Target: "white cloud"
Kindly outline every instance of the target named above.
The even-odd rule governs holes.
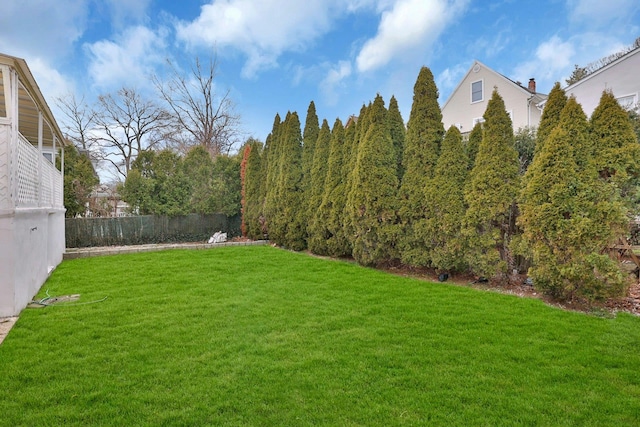
[[[51,61],[59,57],[70,53],[74,43],[79,40],[85,30],[88,10],[88,2],[81,0],[32,0],[28,1],[20,0],[3,0],[1,5],[0,22],[0,51],[9,54],[27,59],[37,57]]]
[[[97,87],[114,89],[117,86],[143,86],[149,84],[149,77],[157,66],[164,62],[166,55],[165,34],[161,31],[155,32],[145,26],[137,26],[128,29],[114,40],[102,40],[85,46],[90,58],[90,63],[88,69],[90,77]]]
[[[616,38],[603,33],[593,32],[575,34],[566,41],[555,35],[538,46],[532,59],[516,66],[512,75],[513,79],[525,82],[530,78],[536,78],[538,90],[544,92],[550,90],[553,84],[558,80],[564,87],[565,81],[573,70],[575,65],[584,66],[603,57],[622,50],[626,45]]]
[[[513,77],[516,80],[526,82],[530,78],[535,78],[538,82],[538,90],[542,89],[540,83],[549,85],[573,65],[575,56],[575,49],[573,41],[564,41],[557,36],[553,36],[548,40],[543,42],[537,48],[534,57],[530,60],[516,66]]]
[[[47,0],[2,0],[0,19],[0,52],[25,59],[30,70],[40,90],[53,113],[59,119],[60,115],[54,99],[72,91],[73,86],[69,77],[61,73],[57,67],[73,52],[74,45],[83,35],[87,20],[88,2],[81,0],[59,0],[55,2]]]
[[[606,27],[617,21],[622,20],[630,16],[639,9],[638,0],[568,0],[567,4],[569,9],[570,17],[571,21],[588,24],[591,29]]]
[[[442,71],[436,78],[436,84],[439,89],[441,96],[448,97],[448,95],[457,85],[463,77],[469,66],[465,64],[458,64],[452,67],[449,67]]]
[[[570,64],[575,52],[574,45],[570,42],[562,41],[559,37],[555,36],[548,41],[541,44],[536,51],[536,57],[548,70],[560,69],[564,68]]]
[[[503,29],[484,37],[480,37],[469,45],[469,52],[480,53],[484,62],[488,59],[496,57],[506,48],[510,47],[512,30],[510,29]]]
[[[73,86],[69,79],[64,76],[43,59],[39,58],[35,58],[28,62],[28,65],[34,77],[41,92],[45,98],[48,105],[54,110],[55,99],[73,91]]]
[[[117,28],[122,28],[125,24],[133,22],[137,23],[145,21],[147,17],[147,12],[152,0],[105,0],[110,9],[111,17],[111,25]]]
[[[300,51],[330,29],[332,17],[337,9],[336,1],[313,0],[309,1],[289,0],[266,0],[258,2],[250,0],[214,0],[210,3],[202,6],[200,15],[195,21],[177,24],[177,37],[189,45],[202,46],[232,47],[244,53],[248,59],[243,69],[243,76],[253,77],[258,71],[276,66],[278,57],[285,51]],[[355,7],[362,7],[352,1],[348,6]]]
[[[345,84],[342,82],[352,74],[352,64],[348,61],[339,61],[336,65],[330,68],[320,85],[320,90],[325,98],[325,102],[329,105],[335,105],[337,102],[339,97],[336,91]]]
[[[414,49],[425,50],[466,6],[470,0],[309,0],[302,2],[298,0],[265,0],[258,2],[251,0],[212,0],[202,7],[200,15],[193,21],[180,22],[176,26],[177,39],[192,47],[216,47],[221,49],[230,48],[243,53],[247,58],[242,71],[243,77],[253,77],[260,71],[278,66],[278,57],[287,52],[303,52],[322,36],[332,30],[335,21],[351,14],[367,10],[381,16],[377,35],[365,43],[356,60],[358,71],[368,71],[387,64],[392,59]]]
[[[387,7],[387,3],[395,1],[393,0],[348,0],[341,2],[347,12],[355,12],[364,9],[368,8],[375,7],[380,11]]]
[[[365,43],[356,60],[358,70],[362,72],[370,71],[385,65],[397,56],[405,54],[409,51],[431,45],[451,22],[467,5],[467,0],[397,0],[390,9],[383,12],[376,36]]]

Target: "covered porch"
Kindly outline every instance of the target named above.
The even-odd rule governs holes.
[[[0,54],[0,311],[0,317],[16,315],[23,309],[43,284],[52,270],[61,262],[65,248],[63,186],[64,150],[65,139],[31,72],[23,59]],[[62,155],[57,159],[58,151]]]

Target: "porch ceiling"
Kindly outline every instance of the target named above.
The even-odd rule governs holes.
[[[18,130],[28,141],[35,145],[38,145],[39,119],[39,114],[41,111],[43,119],[42,134],[43,146],[53,146],[54,134],[56,141],[56,147],[60,147],[68,143],[65,139],[56,122],[25,61],[21,59],[0,54],[0,64],[4,64],[8,65],[16,70],[18,74],[19,85],[18,90]],[[5,88],[0,69],[0,118],[7,116],[5,97]]]
[[[19,115],[19,132],[34,145],[38,145],[39,111],[37,106],[21,83],[18,92]],[[47,120],[43,118],[43,146],[53,146],[53,132]],[[55,141],[58,148],[62,143],[62,141]]]

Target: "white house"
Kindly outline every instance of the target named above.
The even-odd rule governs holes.
[[[495,86],[503,99],[507,111],[511,117],[514,131],[526,126],[534,127],[539,124],[541,116],[541,109],[536,105],[546,99],[547,95],[536,92],[536,84],[534,78],[530,79],[526,88],[520,84],[495,71],[476,60],[442,107],[443,124],[447,130],[451,125],[457,126],[463,134],[470,132],[477,122],[481,122]]]
[[[619,58],[595,71],[573,84],[565,88],[566,96],[575,96],[578,103],[582,105],[585,114],[589,117],[598,105],[604,90],[610,90],[624,108],[638,108],[640,89],[640,47],[637,47]]]
[[[0,54],[0,317],[17,315],[35,295],[53,269],[61,262],[65,248],[65,232],[62,173],[55,167],[57,151],[64,146],[65,140],[25,61],[22,59]]]

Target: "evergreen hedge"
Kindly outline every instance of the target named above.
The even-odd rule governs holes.
[[[246,164],[247,230],[256,236],[267,229],[272,242],[298,251],[308,246],[312,252],[334,256],[352,256],[364,266],[398,261],[410,266],[427,266],[443,272],[465,272],[489,278],[511,279],[511,272],[526,265],[537,289],[558,299],[585,298],[592,301],[623,293],[628,281],[608,251],[618,238],[626,234],[640,177],[640,146],[628,113],[619,106],[611,93],[605,91],[589,122],[578,104],[556,84],[549,95],[539,128],[520,130],[517,150],[512,125],[501,95],[494,89],[483,118],[472,130],[465,142],[458,128],[452,127],[445,134],[438,102],[438,91],[430,69],[422,67],[415,85],[412,110],[405,130],[395,97],[391,97],[388,111],[381,96],[361,108],[359,116],[345,127],[338,118],[331,131],[325,119],[319,128],[314,103],[310,103],[303,137],[297,113],[288,113],[283,122],[277,114],[263,150],[252,146]],[[136,178],[145,181],[144,167]]]

